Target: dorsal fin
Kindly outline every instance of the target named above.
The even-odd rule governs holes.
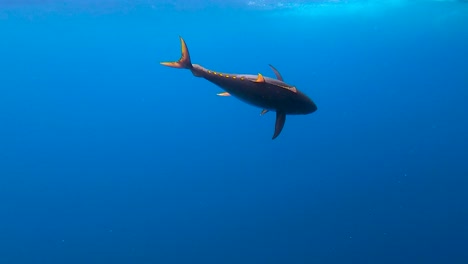
[[[254,81],[253,82],[261,83],[265,82],[265,80],[263,76],[261,76],[263,75],[259,73],[257,79]]]
[[[272,69],[276,76],[278,80],[283,81],[283,79],[281,75],[277,69],[273,66],[270,64],[269,65],[271,69]]]
[[[279,136],[283,128],[285,123],[286,115],[284,112],[281,112],[277,111],[276,113],[276,117],[275,130],[274,134],[272,138],[273,139],[274,139]]]

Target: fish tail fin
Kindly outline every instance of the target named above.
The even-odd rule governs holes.
[[[186,44],[183,38],[182,37],[178,37],[180,38],[181,46],[181,53],[182,53],[181,57],[178,61],[172,62],[161,62],[162,65],[169,67],[184,69],[191,69],[193,68],[190,57],[188,49]]]

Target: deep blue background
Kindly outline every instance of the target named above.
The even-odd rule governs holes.
[[[404,2],[356,2],[282,10],[237,8],[184,8],[167,5],[39,5],[26,1],[21,5],[8,0],[0,9],[0,263],[354,263],[468,263],[468,51],[468,6],[464,3],[421,1],[411,4]],[[180,53],[179,34],[187,41],[193,62],[218,71],[273,75],[267,63],[275,65],[286,80],[311,96],[318,106],[318,111],[309,116],[289,116],[281,136],[273,141],[274,113],[259,116],[260,110],[234,99],[216,96],[220,89],[204,80],[193,77],[190,72],[162,67],[158,62],[179,59]]]

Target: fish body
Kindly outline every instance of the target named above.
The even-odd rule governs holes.
[[[207,69],[197,64],[192,64],[187,46],[183,38],[180,37],[182,54],[181,58],[175,62],[161,62],[162,65],[175,68],[190,70],[194,76],[200,77],[205,79],[221,88],[225,91],[217,94],[220,96],[232,96],[248,104],[258,107],[262,109],[261,113],[262,115],[270,111],[276,111],[276,117],[275,130],[272,139],[278,137],[282,130],[286,119],[286,115],[304,115],[312,113],[317,110],[316,104],[306,95],[295,87],[285,82],[278,70],[270,65],[277,78],[264,77],[260,72],[258,75],[248,74],[223,73]]]

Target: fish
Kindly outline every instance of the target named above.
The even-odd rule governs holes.
[[[276,78],[266,77],[260,73],[256,74],[246,74],[226,73],[215,71],[205,68],[198,64],[192,64],[189,51],[185,41],[180,35],[181,55],[179,61],[165,62],[160,62],[161,65],[174,68],[190,70],[194,76],[203,78],[224,90],[216,95],[223,97],[234,97],[245,103],[255,106],[261,109],[260,116],[272,111],[276,112],[276,120],[272,139],[277,138],[282,132],[286,119],[286,115],[305,115],[313,113],[318,109],[313,100],[294,86],[286,83],[278,70],[270,64],[269,65],[275,75]]]

